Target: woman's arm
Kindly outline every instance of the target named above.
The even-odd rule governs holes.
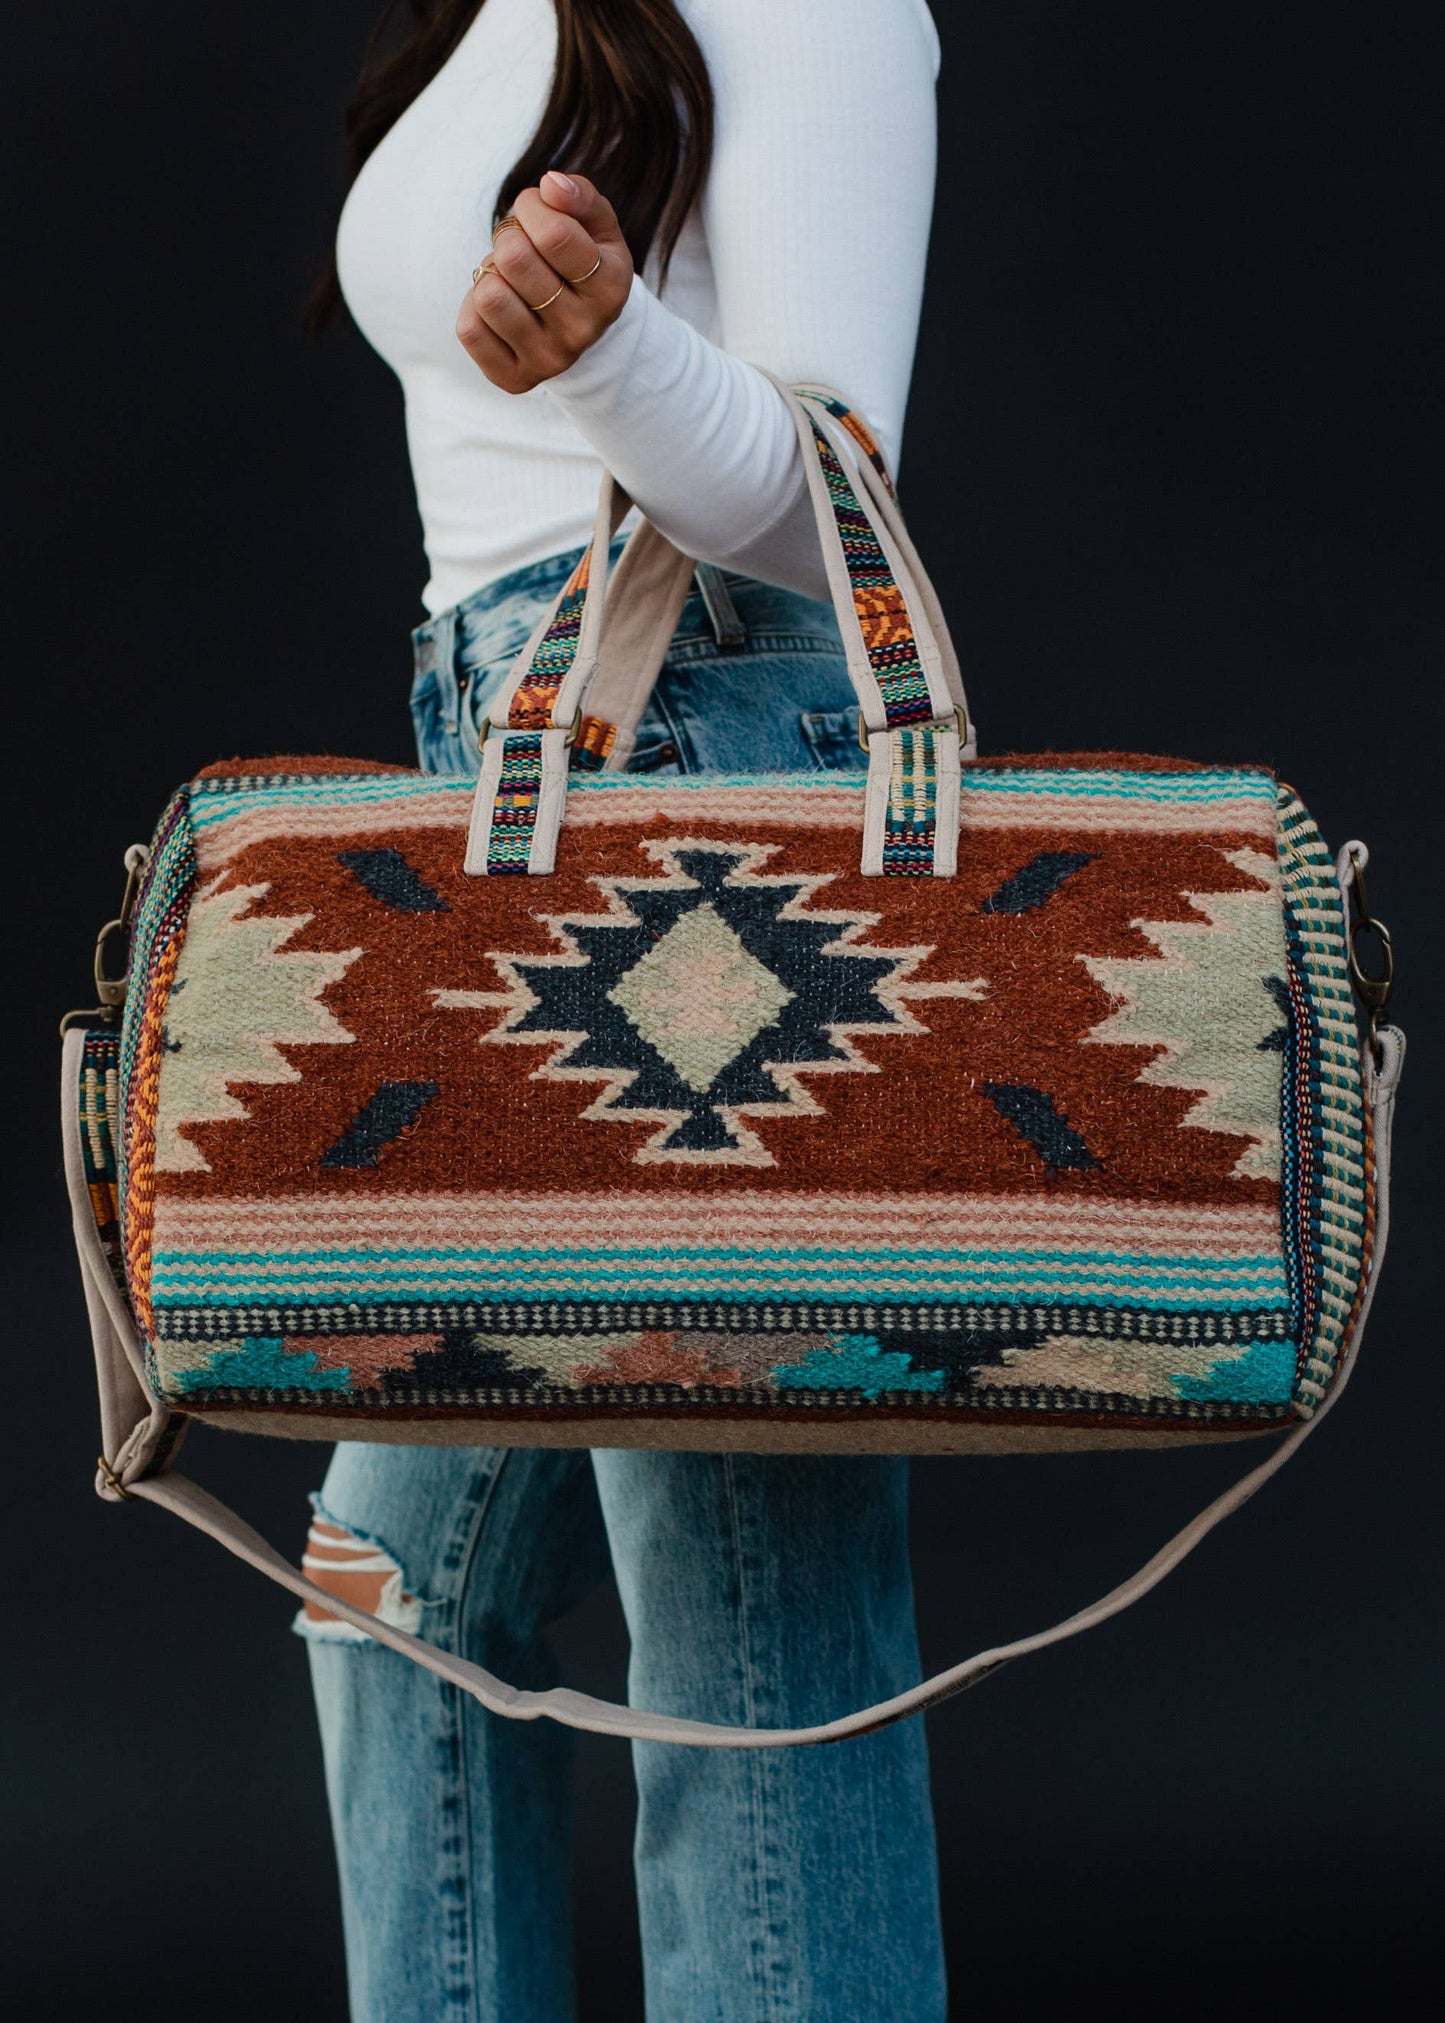
[[[542,382],[652,519],[687,552],[821,596],[826,590],[792,423],[774,388],[747,360],[788,378],[834,384],[866,413],[896,461],[916,334],[933,192],[935,37],[922,0],[695,0],[685,9],[707,57],[717,108],[717,141],[702,210],[720,309],[719,343],[712,343],[667,309],[631,272],[611,211],[580,177],[570,192],[553,176],[515,205],[522,228],[498,236],[495,267],[464,302],[458,333],[489,378],[516,391]],[[560,278],[577,282],[601,256],[596,276],[535,315]]]

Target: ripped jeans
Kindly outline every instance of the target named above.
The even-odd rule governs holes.
[[[557,1683],[546,1627],[613,1569],[630,1633],[629,1695],[640,1705],[715,1721],[767,1726],[812,1724],[902,1690],[920,1677],[906,1539],[906,1463],[897,1459],[344,1445],[335,1449],[307,1550],[311,1576],[530,1689]],[[917,1719],[838,1746],[754,1752],[634,1745],[638,1809],[635,1860],[649,2023],[939,2023],[947,2015],[923,1724]],[[567,2023],[574,2015],[569,1731],[547,1721],[507,1721],[346,1626],[304,1613],[340,1872],[353,2023]],[[706,568],[688,599],[638,740],[634,769],[681,771],[857,766],[856,713],[831,610],[792,594]],[[576,559],[568,554],[514,574],[418,629],[413,707],[422,766],[434,771],[475,771],[478,723],[535,620]]]

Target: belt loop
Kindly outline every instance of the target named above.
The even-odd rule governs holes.
[[[710,563],[698,563],[695,573],[695,579],[719,647],[729,649],[741,646],[747,637],[746,628],[739,616],[720,568]]]

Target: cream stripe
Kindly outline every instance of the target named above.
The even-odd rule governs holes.
[[[1072,798],[1039,795],[1009,799],[971,794],[965,777],[961,801],[961,831],[1004,829],[1025,832],[1031,829],[1057,828],[1076,833],[1219,834],[1252,833],[1274,841],[1274,823],[1270,812],[1255,802],[1222,800],[1198,804],[1155,804],[1103,799],[1085,802]]]
[[[848,1196],[794,1199],[753,1193],[709,1202],[639,1196],[396,1196],[341,1200],[216,1200],[200,1203],[162,1197],[156,1208],[155,1242],[158,1251],[232,1247],[280,1250],[326,1241],[386,1245],[522,1244],[542,1249],[586,1242],[617,1244],[803,1242],[824,1247],[860,1239],[871,1245],[918,1242],[941,1248],[972,1248],[982,1244],[1156,1250],[1196,1249],[1218,1256],[1273,1250],[1280,1242],[1278,1211],[1272,1205],[1181,1209],[1126,1202],[1039,1203],[1007,1197],[915,1197],[893,1201]]]
[[[596,796],[575,792],[569,795],[563,827],[585,827],[647,822],[663,817],[675,821],[720,821],[735,826],[769,824],[775,826],[861,828],[864,797],[862,788],[808,793],[717,787],[680,791],[640,787],[635,791],[615,791]]]

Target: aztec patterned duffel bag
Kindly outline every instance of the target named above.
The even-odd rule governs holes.
[[[628,502],[606,483],[590,551],[520,656],[484,736],[479,780],[320,758],[213,765],[175,795],[149,849],[130,852],[128,981],[105,985],[107,1010],[68,1022],[66,1156],[103,1396],[102,1495],[165,1504],[321,1607],[417,1658],[501,1712],[720,1747],[834,1739],[906,1714],[1128,1605],[1272,1473],[1339,1394],[1355,1354],[1384,1244],[1391,1109],[1403,1042],[1378,1021],[1389,979],[1361,969],[1365,851],[1352,843],[1335,866],[1301,803],[1266,770],[1114,755],[980,760],[948,635],[867,429],[833,394],[789,392],[860,710],[861,768],[786,776],[656,776],[625,766],[694,567],[644,522],[607,582],[609,540]],[[570,1692],[523,1693],[312,1584],[172,1466],[178,1433],[194,1420],[294,1438],[822,1452],[1042,1452],[1286,1434],[1267,1459],[1110,1596],[1050,1631],[976,1657],[884,1705],[805,1731],[741,1731],[616,1708]],[[1362,1042],[1351,976],[1371,1014]]]

